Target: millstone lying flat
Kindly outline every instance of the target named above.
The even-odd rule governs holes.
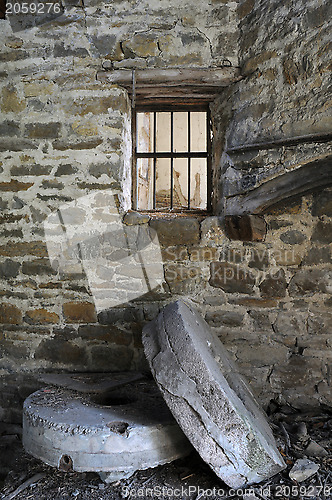
[[[286,467],[278,451],[270,428],[263,414],[246,384],[229,358],[221,342],[201,317],[193,308],[182,301],[178,301],[164,308],[155,320],[144,327],[143,332],[144,349],[154,377],[162,393],[167,404],[184,432],[201,456],[224,482],[235,489],[269,478]]]
[[[91,395],[65,389],[52,387],[40,390],[29,396],[24,403],[23,430],[23,444],[27,452],[52,466],[65,470],[98,472],[103,480],[110,482],[129,477],[137,470],[145,469],[169,462],[184,456],[192,451],[192,447],[171,414],[162,398],[154,381],[140,380],[103,394]]]

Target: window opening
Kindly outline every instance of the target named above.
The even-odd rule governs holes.
[[[175,212],[184,210],[205,211],[210,210],[210,119],[208,107],[202,108],[180,109],[136,110],[134,128],[134,177],[136,181],[134,187],[134,202],[136,210],[161,211],[171,211]]]

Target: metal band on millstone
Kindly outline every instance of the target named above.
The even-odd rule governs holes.
[[[27,452],[49,465],[65,470],[98,472],[104,481],[111,482],[129,477],[136,471],[167,463],[184,456],[192,451],[192,447],[171,414],[162,398],[158,389],[153,381],[144,380],[129,383],[122,387],[103,394],[86,394],[61,388],[52,387],[35,392],[24,401],[23,432],[23,445]]]
[[[278,451],[270,428],[263,414],[246,384],[229,358],[223,345],[204,320],[193,308],[182,301],[178,301],[164,308],[157,318],[144,327],[143,332],[144,349],[154,377],[168,406],[184,432],[201,456],[224,482],[235,489],[269,478],[286,467]]]

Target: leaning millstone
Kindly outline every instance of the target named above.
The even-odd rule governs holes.
[[[229,358],[221,342],[213,333],[207,324],[193,308],[182,301],[178,301],[164,308],[157,318],[144,327],[143,332],[144,349],[154,377],[162,393],[167,404],[184,432],[202,457],[225,483],[234,488],[238,488],[267,479],[286,467],[278,451],[270,428],[263,414],[246,384]]]
[[[111,482],[130,477],[134,472],[170,462],[186,455],[192,451],[191,445],[172,416],[153,381],[140,380],[101,394],[88,394],[67,389],[51,387],[37,391],[28,397],[24,403],[23,430],[23,444],[27,452],[49,465],[65,470],[98,472],[104,482]]]

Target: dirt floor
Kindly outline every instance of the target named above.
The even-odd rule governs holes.
[[[270,409],[270,421],[277,440],[278,447],[287,464],[287,468],[281,473],[267,481],[236,491],[230,489],[221,481],[216,476],[197,454],[193,453],[188,457],[164,466],[137,472],[129,479],[113,484],[104,484],[96,473],[61,472],[24,453],[21,443],[21,427],[0,422],[0,498],[4,500],[26,500],[30,499],[45,500],[75,499],[80,500],[116,500],[126,498],[142,498],[188,499],[193,500],[204,499],[261,500],[280,499],[311,499],[332,500],[332,412],[326,409],[305,414],[296,411],[289,407],[280,407],[276,405]],[[297,459],[306,458],[319,465],[319,470],[309,478],[299,483],[289,478],[289,472]]]

